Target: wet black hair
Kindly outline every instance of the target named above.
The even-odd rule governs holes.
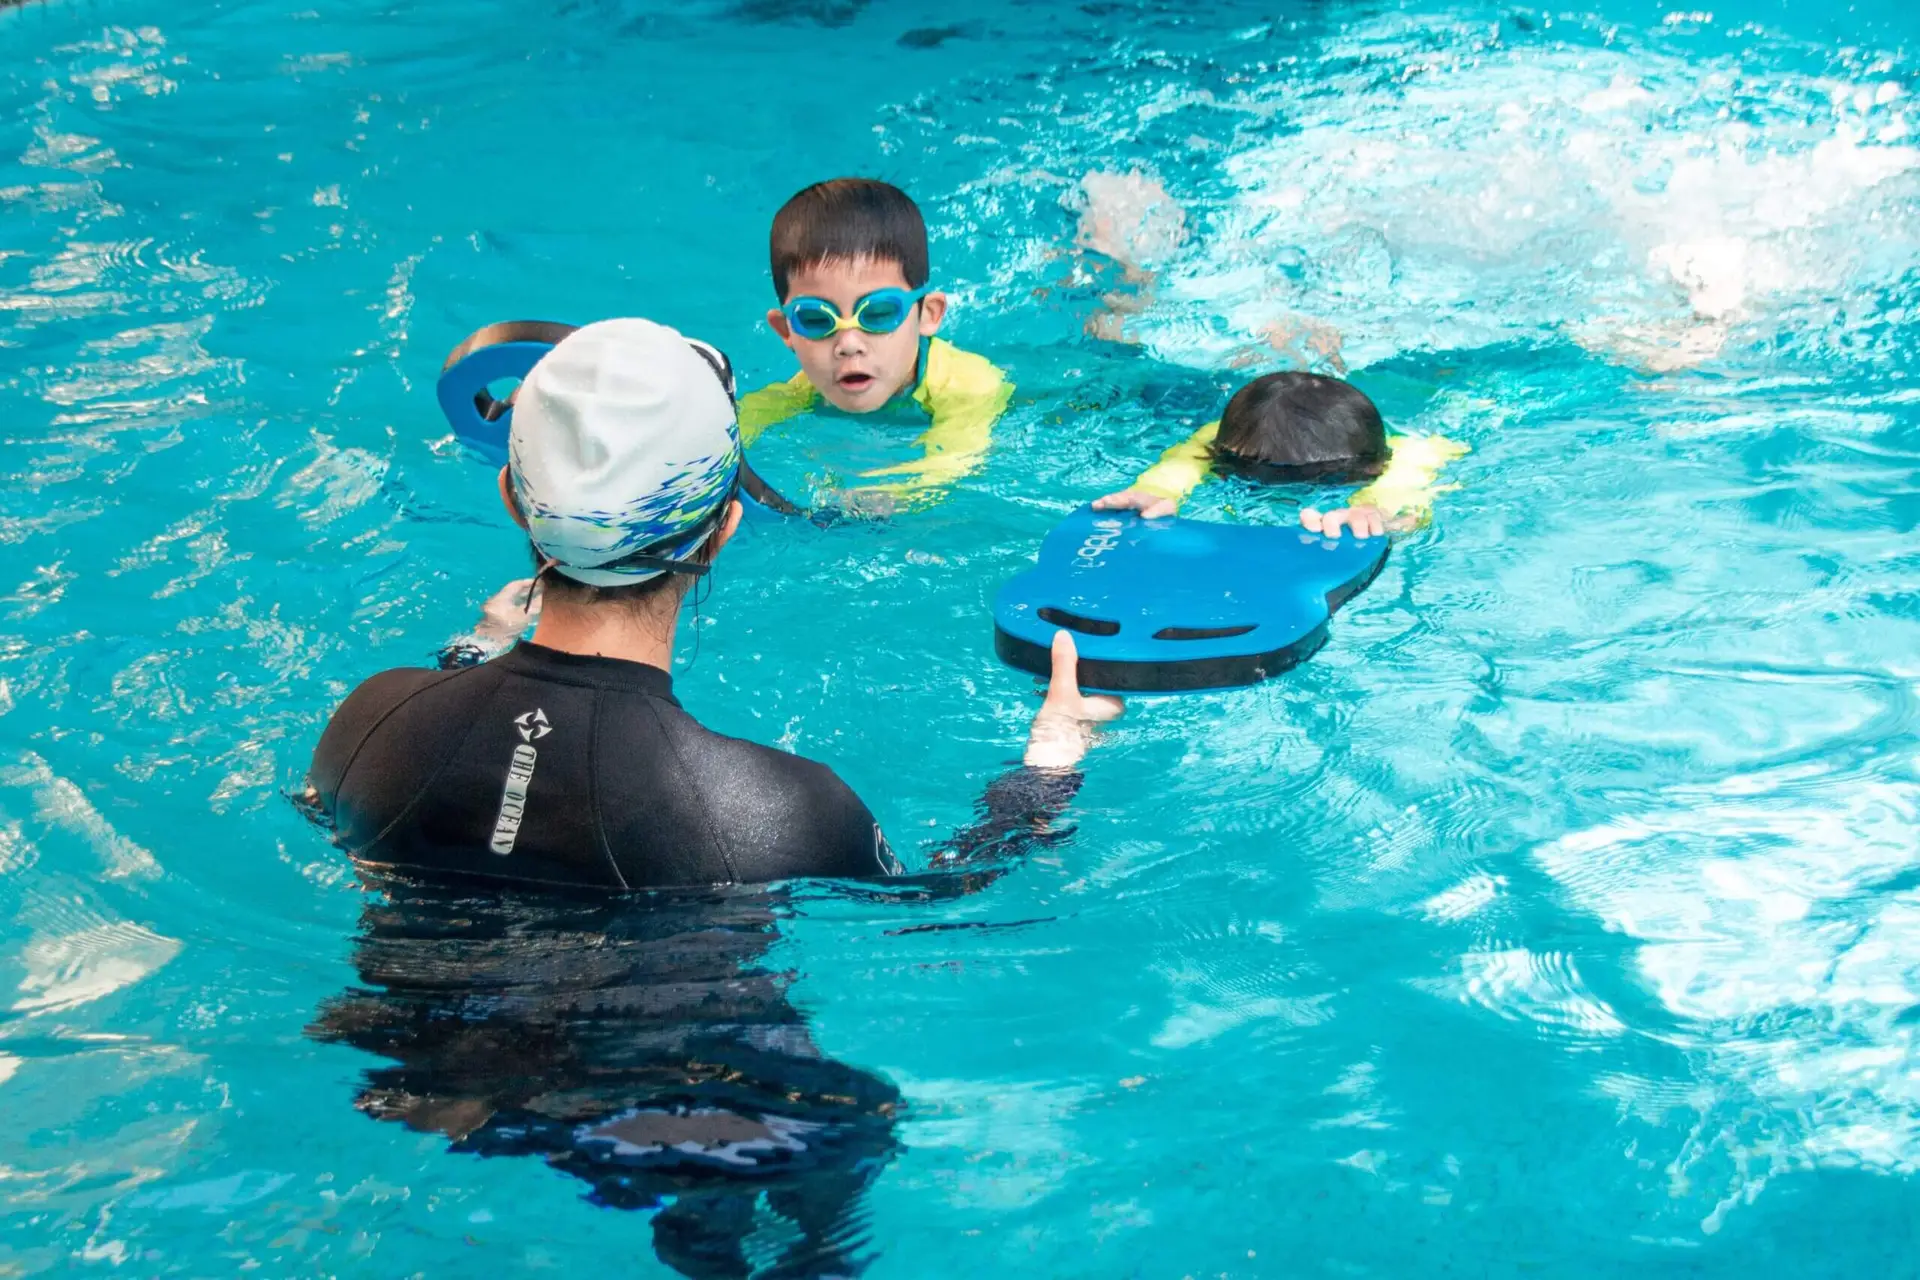
[[[1243,386],[1230,400],[1221,418],[1213,447],[1215,467],[1266,482],[1374,478],[1384,469],[1389,456],[1384,424],[1377,407],[1361,390],[1339,379],[1311,373],[1289,372],[1265,375]]]
[[[775,215],[770,236],[771,269],[776,292],[783,304],[786,300],[791,273],[829,261],[867,259],[898,263],[910,289],[920,289],[929,279],[928,241],[923,215],[910,197],[893,185],[872,179],[842,178],[813,184],[791,197]]]
[[[666,593],[682,596],[694,580],[682,574],[663,573],[642,582],[609,586],[584,583],[568,577],[557,568],[547,568],[547,559],[537,546],[529,543],[530,553],[547,598],[584,606],[618,603],[635,604],[650,601]]]
[[[691,574],[664,572],[640,582],[615,585],[595,585],[572,579],[556,566],[547,570],[547,558],[534,543],[529,542],[529,552],[548,599],[584,606],[620,603],[642,606],[661,596],[672,595],[676,600],[683,599],[697,580]],[[718,552],[712,534],[687,559],[691,562],[710,565]]]

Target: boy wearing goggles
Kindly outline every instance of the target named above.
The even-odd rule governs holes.
[[[922,214],[905,193],[887,183],[862,179],[840,179],[811,185],[791,198],[775,216],[770,239],[772,274],[781,305],[767,312],[767,323],[800,360],[800,374],[742,397],[738,407],[742,445],[750,445],[767,427],[819,408],[862,415],[893,406],[907,408],[919,420],[931,420],[916,441],[923,455],[914,461],[861,473],[863,478],[885,481],[854,492],[860,505],[871,510],[928,502],[978,466],[990,442],[992,427],[1011,398],[1012,387],[997,366],[935,337],[947,312],[947,295],[929,288],[928,240]]]

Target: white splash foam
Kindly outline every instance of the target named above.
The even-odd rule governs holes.
[[[1842,86],[1794,74],[1750,75],[1732,55],[1693,61],[1659,47],[1486,45],[1482,28],[1396,15],[1350,26],[1326,52],[1365,55],[1354,70],[1281,81],[1258,96],[1296,128],[1237,154],[1224,165],[1236,192],[1166,281],[1165,306],[1131,327],[1159,356],[1206,364],[1255,339],[1279,314],[1309,314],[1343,331],[1347,364],[1361,366],[1410,349],[1462,349],[1566,333],[1641,366],[1679,368],[1726,356],[1734,328],[1768,322],[1796,299],[1868,294],[1875,283],[1892,283],[1920,251],[1920,150],[1908,144],[1898,85],[1890,80]],[[1383,59],[1403,62],[1404,76],[1379,76]]]

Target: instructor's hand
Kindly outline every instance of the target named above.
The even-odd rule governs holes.
[[[1052,671],[1047,695],[1033,722],[1024,759],[1025,765],[1042,768],[1070,768],[1079,762],[1091,742],[1091,725],[1115,719],[1125,709],[1121,699],[1107,695],[1086,695],[1080,691],[1077,678],[1078,654],[1070,631],[1056,631],[1051,648]]]
[[[538,621],[542,598],[537,579],[529,577],[508,582],[483,605],[482,616],[475,628],[474,635],[485,644],[504,649],[517,642],[528,627]]]

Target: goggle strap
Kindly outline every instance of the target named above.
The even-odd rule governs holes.
[[[745,455],[741,455],[739,467],[725,497],[691,529],[671,535],[621,557],[595,565],[579,567],[602,571],[618,571],[631,568],[663,572],[680,573],[695,577],[705,576],[710,568],[707,564],[657,555],[657,550],[665,544],[696,545],[720,522],[742,483]]]
[[[737,380],[729,358],[719,348],[698,339],[687,339],[688,343],[712,369],[722,385],[730,401],[737,403]]]

